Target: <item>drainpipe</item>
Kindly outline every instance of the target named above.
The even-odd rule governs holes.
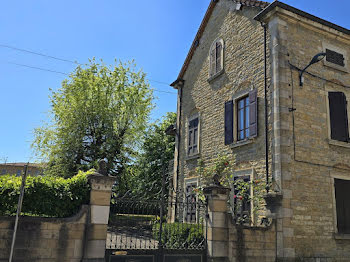
[[[268,194],[269,192],[269,152],[268,129],[268,109],[267,88],[267,28],[265,23],[261,23],[262,28],[263,26],[264,32],[264,99],[265,104],[264,108],[265,112],[265,157],[266,177],[266,190]]]

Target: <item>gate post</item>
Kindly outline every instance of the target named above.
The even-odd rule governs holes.
[[[208,262],[215,262],[228,261],[228,249],[229,235],[228,220],[227,213],[228,215],[227,203],[229,196],[230,189],[219,185],[215,185],[204,188],[204,193],[207,199],[208,211],[207,221],[206,225],[207,229],[207,236]]]
[[[90,195],[89,217],[88,218],[85,234],[84,253],[82,262],[104,262],[105,260],[106,241],[107,235],[107,230],[109,215],[110,208],[111,190],[116,178],[112,177],[105,176],[99,173],[94,173],[88,176],[88,180],[91,188]]]

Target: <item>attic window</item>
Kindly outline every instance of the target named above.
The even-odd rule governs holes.
[[[326,61],[327,61],[334,64],[344,67],[345,66],[344,59],[344,55],[335,51],[328,49],[326,49]]]
[[[210,63],[209,76],[211,80],[213,78],[220,74],[223,70],[223,55],[224,43],[222,39],[216,39],[212,44],[210,50]]]

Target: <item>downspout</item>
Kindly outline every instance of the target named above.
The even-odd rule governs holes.
[[[175,206],[175,215],[176,217],[178,198],[179,179],[179,170],[180,152],[181,134],[181,121],[182,103],[183,85],[181,85],[178,90],[179,94],[179,101],[178,122],[178,128],[177,132],[178,146],[177,160],[176,175],[176,190],[175,195],[176,193]]]
[[[265,113],[265,157],[266,177],[266,188],[267,194],[269,191],[269,152],[268,132],[268,110],[267,85],[267,31],[266,24],[262,23],[261,24],[264,30],[264,97],[265,103],[264,107]]]

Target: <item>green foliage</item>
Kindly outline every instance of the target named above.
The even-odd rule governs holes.
[[[203,228],[201,224],[189,224],[176,222],[174,223],[166,223],[162,225],[162,241],[163,245],[167,248],[187,248],[191,246],[194,247],[198,247],[203,243],[204,239]],[[155,239],[159,239],[159,233],[160,225],[161,224],[157,223],[153,225],[153,236]]]
[[[236,204],[230,203],[233,210],[233,214],[238,224],[253,222],[251,214],[242,214],[242,206],[246,203],[250,202],[253,206],[253,213],[261,209],[265,190],[266,183],[262,180],[258,179],[249,181],[245,181],[241,179],[236,179],[234,182],[233,176],[235,164],[234,159],[230,159],[226,156],[219,156],[212,165],[205,166],[203,161],[199,159],[199,164],[196,170],[197,175],[200,177],[201,181],[200,185],[194,190],[198,194],[198,198],[205,202],[205,197],[203,193],[203,188],[213,183],[213,177],[216,176],[216,178],[221,185],[232,188],[230,194],[234,194],[233,189],[234,187],[238,193],[232,196]]]
[[[134,62],[123,63],[119,62],[112,66],[107,66],[103,62],[99,63],[93,59],[86,67],[78,66],[68,79],[64,80],[60,89],[53,91],[50,100],[52,108],[50,112],[52,117],[50,124],[46,124],[42,127],[35,129],[35,140],[33,146],[39,158],[43,159],[48,162],[45,174],[64,176],[71,176],[79,170],[87,170],[97,167],[98,160],[103,159],[107,160],[107,170],[109,174],[119,174],[123,173],[126,165],[132,157],[135,143],[145,129],[152,106],[153,94],[143,72],[136,71]]]
[[[130,190],[133,196],[138,196],[144,200],[150,200],[159,199],[161,191],[162,177],[164,172],[168,172],[169,161],[173,159],[175,141],[175,137],[173,136],[166,135],[165,131],[169,125],[176,123],[176,114],[174,113],[168,112],[162,120],[151,124],[146,130],[142,139],[143,142],[140,148],[141,149],[141,153],[135,157],[135,162],[119,179],[118,187],[115,189],[120,195]],[[166,187],[166,192],[168,192]]]
[[[79,210],[82,204],[89,204],[89,186],[87,180],[87,176],[90,172],[80,172],[74,177],[67,179],[51,176],[27,176],[25,190],[22,209],[22,214],[34,216],[61,217],[67,217],[76,214]],[[20,189],[22,181],[22,177],[17,177],[13,175],[0,176],[0,215],[15,215],[17,210],[17,206],[20,193]]]

